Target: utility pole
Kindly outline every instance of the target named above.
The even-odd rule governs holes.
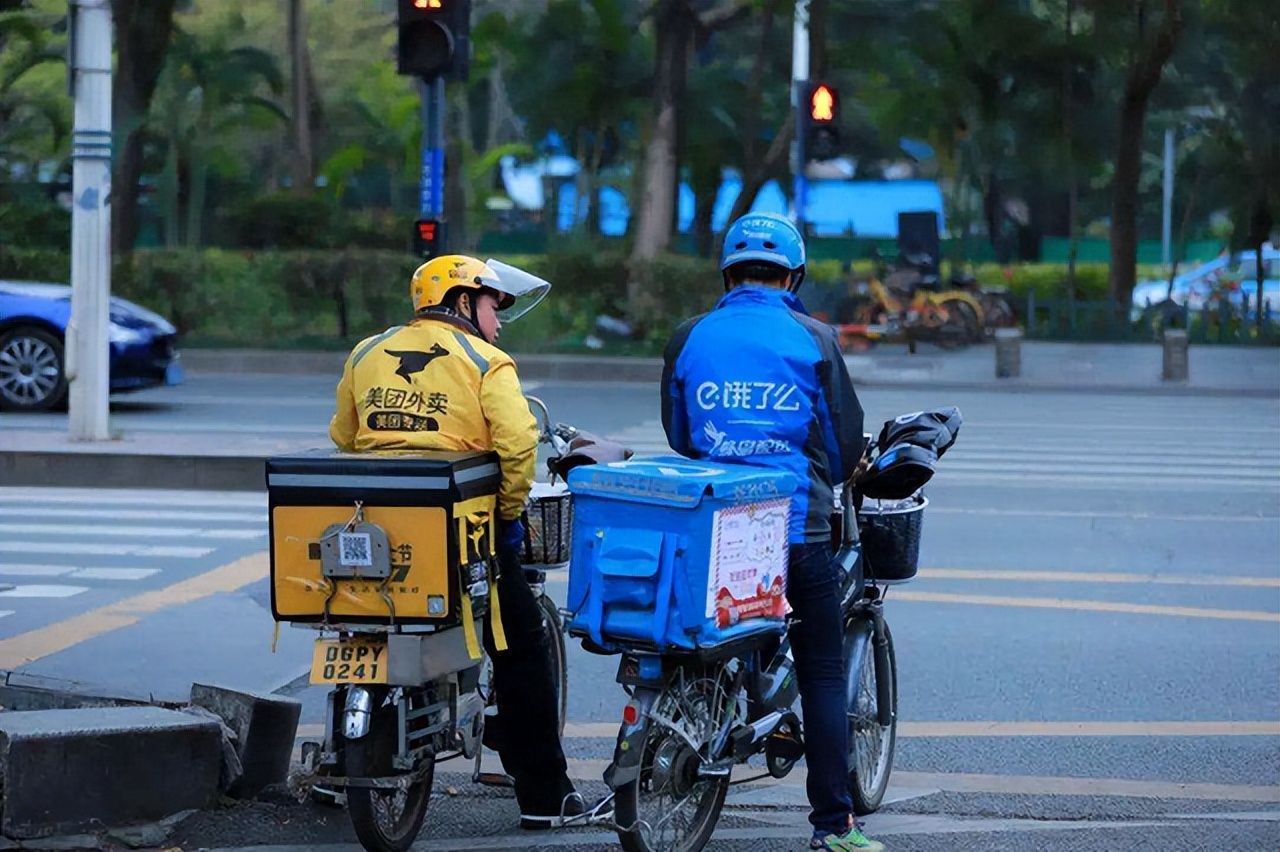
[[[444,166],[444,141],[445,81],[441,76],[429,80],[423,79],[419,81],[422,100],[421,118],[423,126],[421,153],[421,169],[419,210],[421,217],[441,220],[443,212]],[[442,246],[447,236],[440,240]]]
[[[795,119],[795,139],[792,146],[792,164],[794,179],[793,187],[795,223],[801,234],[805,233],[807,198],[805,131],[808,116],[807,95],[810,69],[809,46],[809,0],[795,0],[793,35],[793,62],[791,86],[791,104]]]
[[[112,139],[112,21],[109,0],[69,0],[71,70],[70,82],[74,101],[73,145],[71,317],[66,334],[66,373],[69,385],[69,438],[74,441],[108,440],[110,263],[110,175]]]
[[[1176,130],[1173,126],[1166,128],[1164,138],[1163,186],[1162,235],[1162,260],[1165,268],[1169,270],[1172,260],[1172,213],[1174,189],[1175,149],[1175,136]]]

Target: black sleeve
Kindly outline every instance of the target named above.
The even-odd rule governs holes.
[[[661,415],[663,427],[670,447],[678,453],[687,457],[694,457],[686,416],[683,383],[675,374],[675,365],[688,339],[691,330],[702,316],[684,321],[673,333],[664,352],[664,363],[661,381]]]
[[[846,363],[833,334],[831,338],[832,381],[829,389],[830,397],[829,402],[833,417],[835,434],[845,469],[843,473],[846,478],[850,476],[865,451],[864,412],[856,393]]]
[[[828,448],[828,454],[833,464],[833,484],[837,487],[852,474],[865,449],[864,428],[864,413],[856,393],[834,330],[827,324],[808,316],[797,317],[812,332],[818,347],[820,360],[818,366],[822,389],[830,416],[830,440],[834,440],[836,446]]]

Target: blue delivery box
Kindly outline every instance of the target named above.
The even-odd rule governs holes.
[[[571,612],[569,631],[609,651],[639,647],[661,651],[696,650],[716,646],[758,631],[779,632],[785,629],[785,593],[790,503],[796,480],[790,474],[765,468],[661,456],[577,467],[569,476],[574,512],[567,609]]]

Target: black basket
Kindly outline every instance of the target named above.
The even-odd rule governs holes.
[[[569,563],[572,532],[572,496],[565,485],[551,486],[536,482],[524,515],[525,536],[522,548],[522,564],[527,566],[552,567],[561,567]]]
[[[882,584],[902,583],[914,578],[918,569],[919,549],[924,510],[929,500],[918,493],[904,501],[885,501],[865,500],[859,515],[859,532],[867,580]]]

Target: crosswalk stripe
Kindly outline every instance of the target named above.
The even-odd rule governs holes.
[[[9,598],[61,598],[70,597],[88,591],[90,587],[63,585],[20,585],[0,593],[0,597]]]
[[[197,558],[211,554],[215,548],[186,547],[178,546],[156,546],[128,544],[7,541],[0,541],[0,552],[13,553],[43,553],[56,554],[133,556],[140,557]]]
[[[0,523],[0,534],[7,533],[30,535],[60,535],[131,536],[148,538],[252,539],[267,535],[265,523],[261,529],[248,530],[240,529],[207,529],[143,526],[66,524],[34,524]]]
[[[29,517],[45,519],[68,518],[103,520],[132,520],[157,521],[161,520],[241,523],[265,523],[267,516],[266,512],[176,511],[157,509],[113,510],[91,509],[63,509],[44,507],[10,507],[6,506],[0,512],[6,519]]]
[[[0,565],[0,576],[43,576],[47,577],[65,575],[77,570],[77,566],[43,565]]]
[[[122,580],[139,580],[159,573],[161,569],[119,568],[84,568],[74,572],[70,576],[77,579]]]
[[[265,494],[252,492],[222,492],[176,491],[162,493],[141,491],[134,489],[73,489],[30,487],[0,487],[0,504],[85,504],[114,507],[159,505],[171,508],[205,506],[213,508],[266,508],[267,498]]]

